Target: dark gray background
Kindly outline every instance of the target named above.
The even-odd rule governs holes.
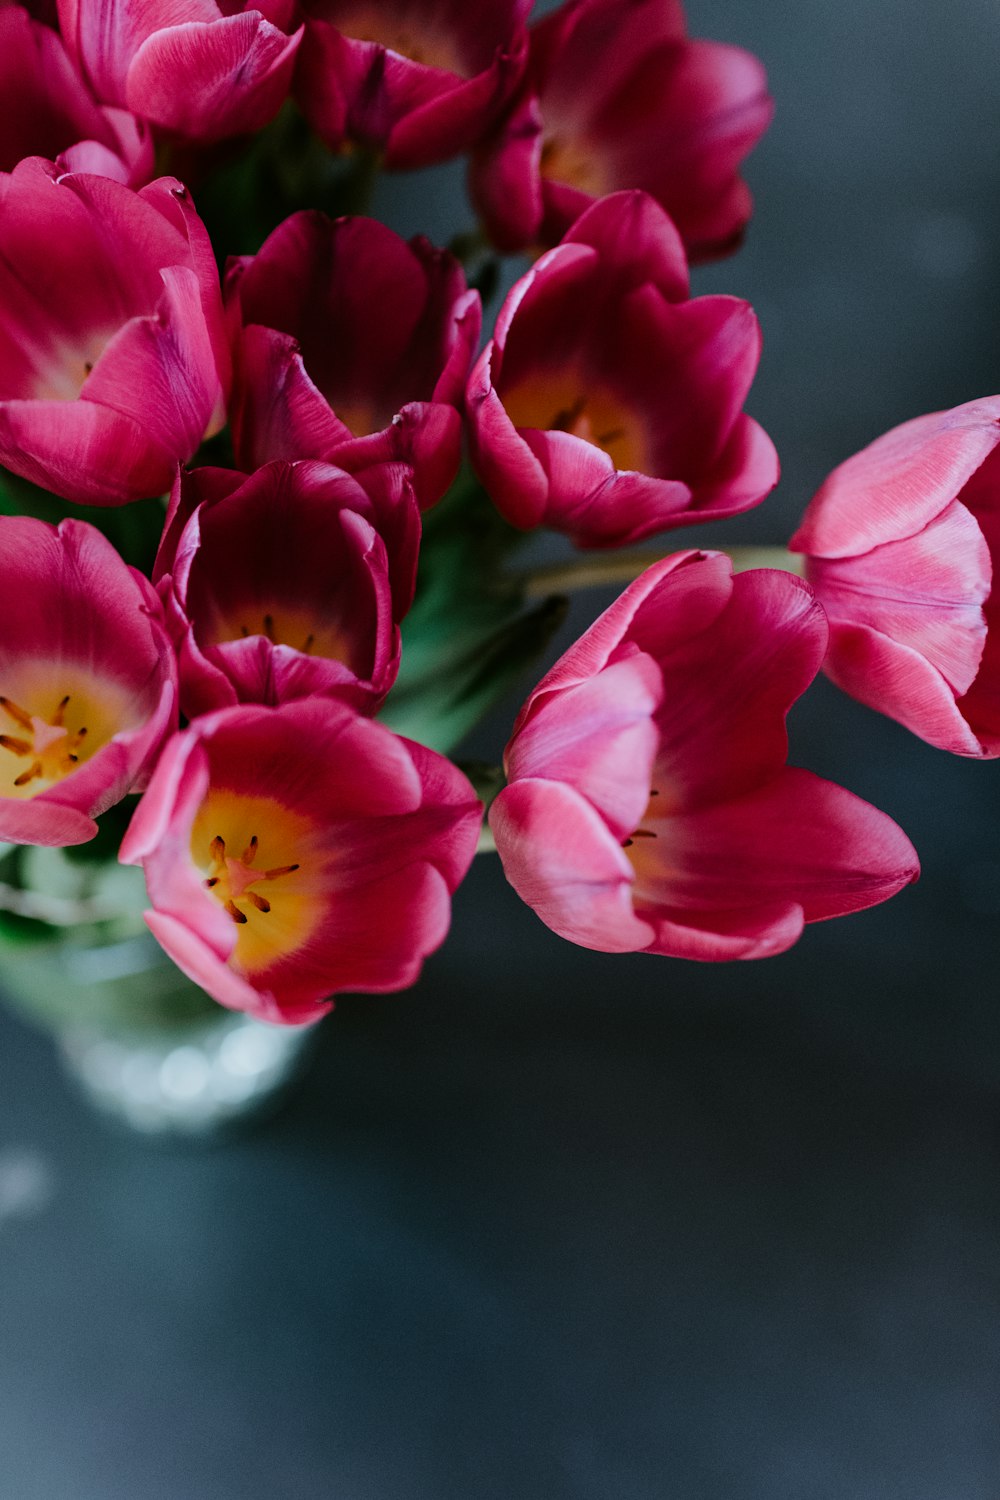
[[[5,1500],[721,1500],[996,1500],[999,1494],[1000,1102],[998,770],[937,754],[822,683],[794,713],[792,757],[872,798],[904,824],[924,858],[923,882],[877,912],[810,929],[795,951],[765,964],[713,967],[585,954],[551,936],[505,887],[496,861],[480,860],[456,900],[454,933],[407,996],[344,1001],[324,1028],[317,1064],[286,1113],[262,1132],[214,1151],[159,1150],[103,1129],[69,1093],[44,1039],[0,1015],[0,1495]],[[992,1],[689,0],[691,31],[751,46],[769,66],[779,113],[749,169],[758,210],[742,255],[698,274],[697,287],[749,296],[763,317],[766,353],[751,405],[783,455],[783,485],[761,511],[712,538],[782,540],[827,469],[896,420],[998,390],[997,287],[1000,268],[1000,14]],[[397,182],[388,196],[397,228],[434,230],[453,176]],[[569,633],[611,596],[583,600]],[[478,748],[500,748],[501,720]]]

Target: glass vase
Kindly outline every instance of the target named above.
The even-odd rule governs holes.
[[[35,889],[13,891],[0,883],[4,919],[0,932],[0,990],[14,1008],[54,1036],[61,1062],[83,1096],[103,1114],[139,1132],[166,1137],[205,1138],[229,1131],[274,1109],[304,1066],[316,1029],[273,1025],[221,1007],[181,973],[145,928],[141,918],[142,894],[132,879],[139,871],[119,871],[117,877],[138,900],[117,900],[94,919],[93,905],[76,901],[82,920],[72,922],[73,909],[66,897]],[[48,924],[34,914],[45,911]]]

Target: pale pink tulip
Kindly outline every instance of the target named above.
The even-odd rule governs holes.
[[[548,926],[573,942],[602,951],[640,951],[707,960],[763,957],[782,951],[798,938],[805,923],[857,911],[886,899],[916,877],[918,866],[910,841],[888,817],[839,786],[787,764],[786,713],[817,673],[827,644],[826,621],[808,586],[786,573],[764,570],[732,576],[728,558],[689,551],[668,557],[640,576],[543,678],[522,709],[506,754],[507,785],[492,805],[490,821],[507,878]]]
[[[890,431],[833,470],[811,503],[790,548],[808,554],[807,573],[828,615],[832,629],[826,671],[850,695],[899,721],[930,744],[967,756],[1000,756],[1000,599],[993,585],[1000,557],[1000,397],[992,397],[912,420]]]

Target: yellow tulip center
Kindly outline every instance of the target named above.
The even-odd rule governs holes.
[[[326,622],[319,621],[310,612],[275,605],[258,620],[250,617],[246,612],[232,611],[218,618],[206,644],[217,644],[254,635],[263,635],[273,644],[287,645],[305,654],[340,660],[347,660],[347,646],[342,632]]]
[[[645,436],[640,419],[614,392],[588,382],[582,373],[567,370],[530,376],[503,393],[503,404],[514,427],[567,432],[600,448],[610,457],[617,470],[648,470]]]
[[[210,790],[194,821],[190,845],[193,862],[202,873],[204,887],[220,903],[238,929],[231,963],[245,974],[261,971],[305,945],[319,923],[323,910],[321,873],[310,855],[313,824],[305,817],[272,798],[248,796],[221,789]]]
[[[464,77],[470,76],[447,30],[432,27],[421,16],[391,15],[391,8],[372,5],[360,5],[344,13],[337,22],[339,31],[355,40],[380,45],[418,64],[432,67]]]
[[[96,693],[91,685],[66,684],[73,690],[56,695],[46,681],[33,686],[22,681],[17,698],[0,694],[0,795],[19,800],[28,799],[62,781],[112,738],[123,725],[122,705],[108,702],[109,693]]]
[[[554,133],[546,136],[543,141],[540,160],[540,172],[543,177],[566,184],[595,197],[602,197],[609,189],[603,174],[599,155],[589,143],[563,134]]]
[[[663,797],[659,789],[653,788],[650,792],[647,807],[639,824],[622,843],[636,876],[635,893],[640,894],[645,875],[662,874],[664,851],[657,843],[663,831],[663,821],[669,810],[667,804],[668,799]]]
[[[65,345],[52,352],[44,361],[40,360],[32,394],[38,400],[71,401],[78,399],[83,386],[116,330],[111,329],[104,331],[94,331],[79,345]]]

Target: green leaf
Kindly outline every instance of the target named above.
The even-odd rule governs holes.
[[[449,750],[494,704],[544,648],[562,617],[564,605],[551,599],[527,611],[522,580],[507,567],[511,553],[524,542],[524,534],[507,524],[473,476],[464,474],[446,497],[425,516],[415,603],[402,627],[403,647],[400,675],[382,711],[382,720],[396,730],[439,750]]]
[[[506,622],[488,634],[478,633],[450,652],[441,654],[441,669],[425,673],[418,681],[398,682],[383,707],[380,717],[392,730],[447,754],[510,688],[530,664],[539,657],[565,617],[568,601],[556,596]]]

